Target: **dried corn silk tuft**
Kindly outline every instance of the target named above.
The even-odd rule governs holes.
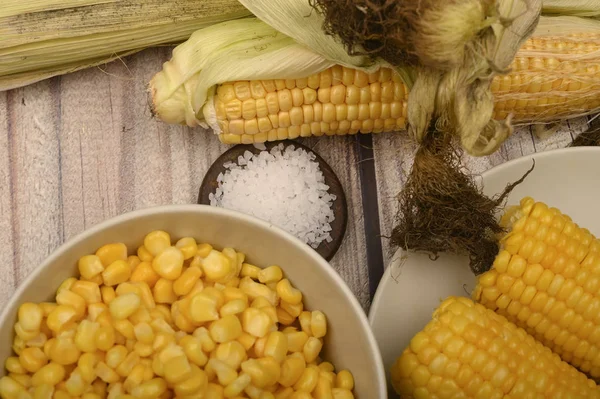
[[[218,188],[209,197],[211,205],[238,211],[263,219],[285,230],[315,249],[323,241],[332,242],[330,223],[334,220],[332,205],[337,196],[328,193],[329,187],[325,183],[324,176],[317,163],[315,154],[290,145],[284,149],[284,145],[280,144],[269,151],[262,151],[257,156],[246,150],[245,155],[239,157],[237,163],[225,163],[227,171],[218,177]]]

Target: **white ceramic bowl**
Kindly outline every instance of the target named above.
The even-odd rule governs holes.
[[[246,254],[250,262],[264,267],[273,264],[280,265],[293,284],[303,292],[305,304],[308,309],[320,309],[327,315],[329,331],[325,341],[324,357],[335,364],[338,369],[350,369],[354,375],[356,383],[356,397],[362,399],[376,399],[387,398],[385,376],[380,353],[364,312],[358,302],[344,282],[331,266],[312,249],[289,234],[263,221],[232,211],[201,205],[171,205],[136,211],[119,216],[97,225],[70,240],[59,248],[22,283],[0,316],[0,363],[4,365],[4,359],[11,355],[11,344],[14,335],[13,328],[19,305],[24,302],[41,302],[53,299],[57,288],[64,279],[76,275],[78,257],[94,252],[102,245],[112,242],[124,242],[130,250],[138,247],[148,232],[159,229],[169,232],[174,240],[188,235],[194,237],[200,242],[207,242],[218,248],[232,247]],[[6,371],[2,368],[0,376]]]

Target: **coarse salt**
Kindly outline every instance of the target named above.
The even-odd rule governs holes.
[[[238,211],[263,219],[287,231],[312,247],[317,248],[322,241],[331,242],[331,223],[335,218],[332,207],[336,197],[328,192],[329,186],[325,184],[325,180],[314,153],[290,145],[284,148],[282,143],[267,151],[261,151],[257,156],[248,151],[238,158],[237,163],[228,162],[223,165],[226,170],[217,177],[218,188],[209,195],[210,205]]]

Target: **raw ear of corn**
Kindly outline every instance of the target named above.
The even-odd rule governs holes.
[[[551,15],[570,15],[584,17],[596,17],[600,16],[600,0],[543,0],[543,13]]]
[[[170,0],[28,0],[4,0],[0,9],[0,91],[31,83],[49,77],[98,64],[156,45],[180,42],[187,39],[196,30],[218,22],[251,15],[237,0],[204,0],[192,1]]]
[[[524,198],[518,207],[510,209],[500,222],[510,228],[509,233],[502,239],[500,252],[490,270],[480,276],[473,297],[488,308],[507,317],[511,321],[523,328],[564,360],[595,378],[600,377],[600,271],[600,241],[587,230],[579,227],[568,217],[559,211],[531,198]]]
[[[402,398],[483,398],[487,399],[518,398],[600,398],[600,392],[593,381],[566,363],[524,331],[494,312],[466,298],[450,297],[443,302],[435,312],[431,322],[420,332],[416,334],[391,369],[392,384]]]

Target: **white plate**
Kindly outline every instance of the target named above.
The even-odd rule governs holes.
[[[411,338],[429,322],[433,311],[445,297],[452,295],[469,296],[475,285],[475,276],[471,273],[467,257],[443,256],[433,262],[428,256],[419,254],[408,254],[398,251],[383,277],[376,292],[369,315],[369,320],[383,357],[384,365],[389,376],[390,367],[408,344]],[[573,218],[576,223],[587,228],[598,237],[600,233],[600,211],[597,211],[600,200],[600,148],[582,147],[551,151],[517,159],[493,168],[482,175],[485,195],[491,196],[501,192],[506,185],[519,179],[531,166],[534,158],[537,166],[526,180],[514,190],[508,199],[508,204],[517,204],[522,197],[529,196],[559,209]],[[396,397],[390,389],[390,398]]]

